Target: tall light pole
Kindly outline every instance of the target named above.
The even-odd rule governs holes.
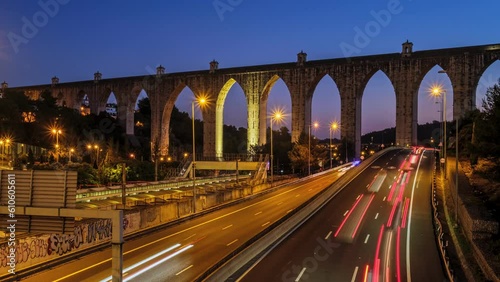
[[[283,113],[279,110],[275,110],[272,115],[271,117],[270,124],[270,139],[271,143],[270,158],[271,180],[271,188],[273,185],[274,176],[273,171],[273,157],[274,159],[273,150],[273,122],[274,120],[279,121],[281,121],[283,117]]]
[[[446,134],[447,136],[446,130],[447,132],[446,125],[446,91],[438,87],[434,87],[432,90],[432,94],[437,97],[442,95],[443,103],[443,112],[442,110],[443,118],[443,148],[444,168],[444,174],[446,180],[447,178],[447,156],[446,151],[447,145]],[[440,73],[442,73],[441,70]]]
[[[456,193],[455,198],[455,221],[457,225],[458,223],[458,168],[459,156],[458,152],[459,140],[459,116],[455,114],[456,127],[455,134],[456,132],[455,141],[455,189]],[[444,151],[445,155],[445,180],[446,178],[446,150]],[[446,74],[446,70],[439,70],[438,73],[442,74]],[[446,105],[446,92],[444,92],[444,105]],[[446,133],[446,122],[444,126],[445,130],[445,135]],[[443,112],[446,113],[446,107]],[[445,115],[445,119],[446,121],[446,117]]]
[[[56,136],[56,162],[59,162],[59,145],[58,138],[59,134],[63,133],[62,132],[61,129],[57,128],[53,128],[51,131],[53,135],[54,133]]]
[[[330,130],[330,148],[329,146],[330,152],[330,170],[332,167],[332,131],[336,131],[338,127],[338,123],[335,121],[331,123]]]
[[[7,164],[9,167],[10,157],[9,147],[11,140],[8,138],[5,139],[5,144],[6,148],[3,149],[7,151]]]
[[[314,122],[314,124],[309,124],[309,128],[308,145],[308,175],[311,175],[311,126],[314,126],[316,128],[319,126],[318,122]]]
[[[192,101],[192,152],[193,158],[192,165],[192,169],[193,175],[192,173],[193,185],[193,213],[197,212],[196,211],[196,189],[195,184],[196,186],[195,179],[195,163],[196,165],[195,156],[196,152],[195,151],[195,104],[196,101],[200,107],[206,103],[206,99],[202,97],[200,98],[194,98],[196,99]]]
[[[71,147],[69,150],[69,163],[71,163],[71,155],[74,151],[73,147],[72,149]]]

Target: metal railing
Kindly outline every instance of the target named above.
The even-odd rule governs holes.
[[[449,281],[454,281],[454,272],[451,268],[449,256],[448,258],[446,249],[448,245],[448,241],[444,239],[444,234],[442,224],[439,219],[438,214],[438,202],[436,194],[436,170],[437,168],[435,164],[434,165],[433,174],[431,188],[432,189],[431,194],[431,199],[433,210],[433,220],[435,232],[437,237],[436,238],[438,242],[439,247],[442,261],[445,268],[447,277],[448,277]]]

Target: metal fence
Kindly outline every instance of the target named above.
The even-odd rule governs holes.
[[[450,264],[450,260],[447,254],[448,241],[444,239],[445,234],[443,231],[443,226],[439,219],[438,204],[436,188],[436,172],[437,168],[435,164],[433,171],[433,180],[431,186],[432,189],[431,194],[431,199],[433,210],[433,216],[434,228],[436,235],[436,237],[440,251],[442,261],[449,281],[455,281],[454,272]]]

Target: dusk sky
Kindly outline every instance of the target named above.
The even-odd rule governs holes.
[[[151,74],[160,63],[169,72],[208,70],[210,60],[217,59],[220,68],[288,62],[295,62],[297,53],[302,50],[308,54],[307,59],[314,60],[346,57],[341,46],[353,45],[357,30],[364,30],[368,23],[377,20],[374,15],[394,4],[399,12],[391,13],[386,22],[379,22],[379,29],[357,53],[346,55],[355,56],[400,52],[402,43],[408,39],[414,44],[413,51],[500,43],[499,21],[500,0],[471,1],[389,0],[326,1],[262,0],[179,0],[175,1],[73,0],[1,0],[0,8],[0,81],[7,81],[10,87],[43,84],[49,84],[51,77],[58,76],[61,82],[67,82],[93,79],[94,72],[99,71],[108,78]],[[363,94],[362,134],[395,126],[395,96],[393,87],[384,73],[378,71],[369,82]],[[320,82],[313,96],[313,119],[323,126],[314,134],[321,138],[328,137],[328,123],[336,119],[340,121],[340,98],[334,81],[327,77]],[[451,83],[446,75],[436,73],[441,68],[436,66],[425,77],[419,92],[418,123],[439,120],[438,105],[428,96],[427,89],[433,83],[441,83],[448,92],[448,119],[452,117],[452,96]],[[246,114],[244,94],[238,84],[227,94],[224,123],[246,128]],[[291,109],[290,94],[280,79],[272,90],[269,98],[268,109],[282,107],[289,113]],[[487,87],[493,85],[500,76],[500,63],[497,61],[485,71],[477,90],[476,103],[479,107]],[[175,105],[188,113],[193,95],[189,89],[184,89]],[[290,128],[290,119],[283,124]],[[28,29],[26,25],[33,25],[34,29]]]

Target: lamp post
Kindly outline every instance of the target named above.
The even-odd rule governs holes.
[[[9,151],[9,147],[11,140],[8,138],[5,139],[4,151],[6,151],[7,163],[8,167],[9,165],[10,158]]]
[[[338,128],[338,123],[334,121],[334,122],[331,123],[330,130],[330,148],[329,146],[330,152],[330,170],[332,167],[332,131],[336,131]]]
[[[444,167],[444,175],[446,180],[447,178],[447,157],[446,150],[447,146],[446,129],[446,91],[445,91],[438,87],[434,87],[432,90],[432,94],[437,97],[442,95],[443,103],[443,112],[442,110],[443,118],[443,149]],[[440,70],[439,73],[443,73]]]
[[[193,175],[192,173],[193,185],[193,213],[197,212],[196,211],[196,189],[195,184],[196,186],[195,179],[195,167],[196,163],[195,158],[195,113],[194,108],[195,110],[195,102],[198,102],[198,105],[202,106],[206,103],[206,99],[202,97],[200,98],[194,98],[196,99],[192,101],[192,152],[193,158],[192,165],[192,169]]]
[[[63,133],[62,132],[61,129],[55,128],[54,127],[51,131],[53,135],[54,133],[56,136],[56,162],[59,162],[59,145],[58,138],[59,134]]]
[[[457,225],[458,223],[458,166],[459,156],[458,152],[459,140],[459,117],[457,114],[455,118],[456,123],[455,138],[455,189],[456,193],[455,198],[455,221]],[[446,146],[444,151],[445,157],[445,180],[446,178]],[[446,106],[446,92],[444,92],[443,100],[444,102],[444,106],[445,108]],[[446,74],[446,70],[439,70],[438,73],[441,74]],[[444,127],[445,135],[446,133],[446,122],[445,122]],[[446,108],[443,111],[445,115],[446,115]],[[446,143],[446,138],[445,140],[445,145]],[[445,121],[446,121],[446,116],[445,117]]]
[[[279,110],[275,110],[272,115],[271,117],[270,124],[270,136],[271,146],[270,159],[271,179],[271,187],[273,186],[273,182],[274,178],[273,173],[273,157],[274,159],[273,150],[273,122],[274,120],[279,121],[281,121],[283,117],[283,113]]]
[[[71,155],[74,151],[73,147],[72,149],[71,147],[69,150],[69,163],[71,163]]]
[[[319,125],[318,122],[314,122],[314,124],[309,124],[309,128],[308,145],[308,175],[311,175],[311,126],[314,126],[316,129]]]

